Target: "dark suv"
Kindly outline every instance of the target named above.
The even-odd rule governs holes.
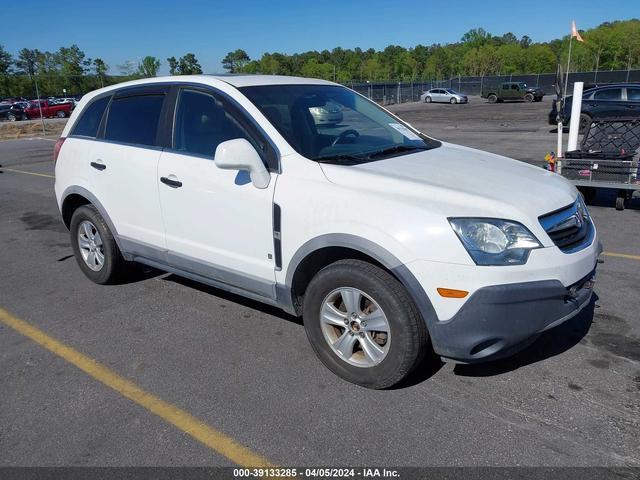
[[[19,102],[12,104],[0,104],[0,120],[16,121],[17,120],[26,120],[27,118],[23,108]]]
[[[584,132],[593,119],[612,117],[640,117],[640,83],[627,84],[609,84],[592,88],[584,91],[580,119],[580,133]],[[572,96],[566,98],[563,114],[563,122],[567,125],[571,116]],[[552,108],[548,115],[548,121],[550,125],[557,125],[557,111],[556,102],[552,102]]]

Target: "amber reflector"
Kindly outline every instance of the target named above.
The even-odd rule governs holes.
[[[450,298],[463,298],[467,296],[468,292],[466,291],[453,289],[443,288],[437,288],[438,293],[443,297]]]

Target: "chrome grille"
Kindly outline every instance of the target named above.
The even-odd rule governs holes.
[[[572,253],[581,250],[591,244],[594,234],[594,228],[592,222],[585,206],[580,196],[573,204],[538,218],[542,226],[556,246],[565,253]]]

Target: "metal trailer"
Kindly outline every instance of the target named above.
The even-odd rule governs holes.
[[[587,202],[593,199],[596,193],[596,188],[616,189],[618,193],[616,201],[616,210],[623,210],[627,200],[631,199],[635,193],[640,191],[640,172],[638,151],[640,147],[640,119],[636,118],[610,118],[594,120],[585,133],[579,150],[566,152],[564,158],[558,160],[556,164],[556,172],[574,183],[583,194]]]

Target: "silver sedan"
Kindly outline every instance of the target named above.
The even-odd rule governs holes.
[[[424,92],[421,96],[421,101],[427,103],[435,102],[444,103],[456,104],[457,103],[468,103],[468,98],[466,95],[449,88],[436,88]]]

